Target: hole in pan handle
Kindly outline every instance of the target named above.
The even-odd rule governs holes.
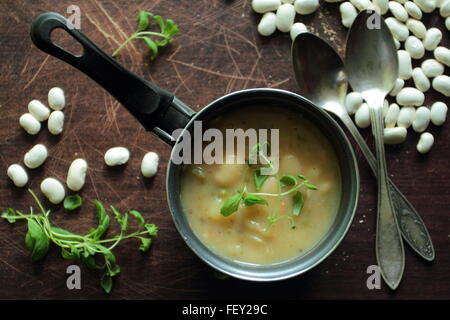
[[[154,85],[127,70],[99,48],[88,38],[78,30],[63,16],[54,12],[47,12],[36,17],[33,21],[31,27],[31,39],[36,46],[43,51],[71,65],[86,74],[104,88],[132,113],[145,129],[154,133],[167,143],[173,146],[174,140],[170,135],[175,129],[183,128],[195,113],[172,94]],[[56,44],[51,39],[51,33],[56,29],[62,29],[83,47],[84,53],[78,56],[72,54]]]

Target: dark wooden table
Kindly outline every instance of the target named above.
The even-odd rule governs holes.
[[[141,299],[242,298],[311,299],[450,299],[450,211],[449,124],[429,129],[435,136],[435,144],[429,155],[419,155],[415,148],[419,136],[410,129],[407,143],[388,149],[388,166],[392,178],[421,214],[431,234],[436,250],[436,260],[432,263],[423,262],[406,245],[406,269],[399,290],[392,292],[383,284],[380,290],[367,290],[367,267],[376,263],[374,249],[376,201],[376,184],[361,153],[357,150],[362,182],[360,204],[353,224],[345,240],[323,263],[303,276],[275,283],[253,283],[232,279],[218,280],[211,269],[199,260],[187,247],[172,223],[165,196],[165,171],[170,149],[161,142],[143,130],[124,108],[93,81],[66,64],[41,52],[32,45],[29,35],[30,22],[35,15],[50,10],[64,13],[72,2],[51,0],[30,1],[2,0],[0,4],[0,173],[0,208],[13,207],[24,210],[33,202],[26,189],[16,189],[5,175],[8,164],[22,161],[23,154],[35,143],[46,143],[51,154],[44,167],[31,171],[29,187],[37,191],[43,178],[54,176],[64,181],[70,162],[76,157],[85,157],[91,166],[82,194],[87,202],[80,212],[72,214],[56,208],[52,219],[59,225],[77,232],[86,232],[95,222],[95,214],[89,200],[98,199],[124,210],[135,209],[144,213],[146,218],[159,226],[160,232],[150,252],[144,255],[137,250],[138,243],[130,241],[117,248],[118,261],[122,270],[109,297],[105,295],[99,285],[100,274],[82,267],[82,290],[66,289],[66,267],[72,263],[61,258],[59,250],[53,246],[43,262],[32,263],[23,243],[25,228],[23,222],[12,225],[2,221],[0,225],[0,299]],[[179,25],[181,31],[171,46],[163,50],[156,61],[151,62],[143,45],[137,42],[123,51],[118,60],[135,73],[174,93],[187,104],[198,110],[211,101],[229,92],[251,87],[270,87],[296,91],[289,55],[291,41],[287,34],[278,34],[262,39],[255,30],[260,16],[251,11],[250,0],[114,1],[96,1],[80,0],[82,30],[109,54],[135,29],[135,13],[143,9],[173,18]],[[66,92],[68,101],[64,134],[55,138],[43,129],[38,136],[29,136],[18,126],[18,119],[31,99],[46,99],[47,91],[54,86],[61,86]],[[315,32],[329,40],[342,54],[346,31],[339,22],[338,4],[325,4],[312,16],[296,18],[307,24]],[[102,156],[108,147],[122,144],[131,150],[132,158],[124,168],[112,169],[105,166]],[[159,173],[153,179],[143,180],[139,168],[142,157],[147,151],[156,151],[162,157]],[[438,25],[445,31],[444,45],[449,46],[449,36],[439,15],[427,17],[427,26]],[[426,94],[428,105],[438,99],[448,103],[448,99],[434,92]],[[367,130],[363,133],[373,144]]]

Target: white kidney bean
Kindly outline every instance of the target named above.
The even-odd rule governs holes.
[[[389,107],[384,120],[385,126],[386,128],[390,128],[394,127],[397,121],[400,109],[398,105],[396,103],[392,103]]]
[[[433,50],[438,46],[442,38],[442,32],[437,28],[433,27],[433,28],[428,29],[423,40],[423,44],[426,50],[432,51]]]
[[[448,31],[450,31],[450,17],[449,17],[445,19],[445,25]]]
[[[407,51],[403,50],[398,50],[397,52],[398,56],[399,70],[399,78],[406,80],[410,79],[412,75],[412,63],[410,54]]]
[[[393,17],[389,17],[384,20],[395,38],[400,41],[405,41],[409,35],[409,30],[407,26]]]
[[[389,9],[394,17],[398,20],[404,22],[407,20],[409,15],[408,14],[406,10],[403,6],[403,5],[397,2],[391,1],[389,3]]]
[[[370,113],[368,105],[365,103],[363,103],[358,109],[355,114],[355,121],[356,125],[360,128],[365,128],[369,127],[371,122],[370,119]]]
[[[423,61],[421,65],[421,67],[424,73],[427,77],[432,78],[443,74],[444,72],[444,67],[441,63],[434,59],[428,59],[424,61]]]
[[[332,3],[342,2],[346,0],[324,0],[325,2]]]
[[[385,128],[383,132],[383,137],[385,145],[386,144],[399,144],[404,142],[406,138],[407,134],[407,129],[402,127],[395,127],[391,128]]]
[[[48,151],[45,145],[41,144],[37,144],[31,148],[24,156],[24,163],[28,168],[32,169],[36,168],[40,166],[44,163],[48,156]]]
[[[64,92],[61,88],[55,87],[51,89],[50,90],[48,94],[48,102],[50,107],[54,110],[62,110],[65,106],[65,97]]]
[[[104,160],[107,165],[109,166],[113,166],[122,165],[128,162],[128,161],[130,157],[130,153],[128,149],[124,147],[115,147],[108,149],[104,156]]]
[[[447,48],[440,46],[442,47],[437,47],[434,51],[434,55],[435,59],[441,63],[446,65],[446,66],[450,67],[450,50]]]
[[[414,68],[412,76],[414,83],[416,88],[423,92],[425,92],[429,90],[431,86],[431,82],[430,81],[424,73],[422,69],[420,68]]]
[[[66,183],[68,188],[73,191],[78,191],[82,189],[85,183],[87,170],[88,170],[88,166],[87,161],[81,158],[78,158],[73,161],[70,166],[68,170],[67,178],[66,179]]]
[[[276,15],[276,25],[278,29],[279,30],[283,32],[289,32],[294,22],[295,14],[295,10],[293,5],[291,4],[282,4],[278,9]]]
[[[389,9],[389,0],[372,0],[373,5],[375,5],[379,10],[381,15],[383,15],[387,13]]]
[[[306,26],[302,23],[301,22],[297,22],[292,25],[290,32],[290,36],[292,40],[293,41],[294,41],[297,35],[301,33],[306,32],[308,31]]]
[[[443,2],[441,6],[440,7],[440,15],[444,18],[446,18],[450,16],[450,1],[448,0],[444,2]]]
[[[396,96],[404,86],[405,82],[403,79],[399,78],[397,78],[395,84],[393,88],[390,92],[389,95],[392,96]]]
[[[404,4],[409,0],[393,0],[393,1],[403,4]]]
[[[350,28],[356,18],[357,14],[358,14],[356,8],[349,2],[343,2],[339,7],[340,12],[341,16],[341,21],[343,25],[347,28]]]
[[[409,30],[415,36],[420,39],[422,39],[425,37],[427,30],[425,26],[421,21],[415,19],[411,19],[411,18],[407,20],[406,25]]]
[[[396,49],[399,50],[401,46],[400,40],[399,42],[396,38],[393,38],[395,46]]]
[[[13,164],[8,167],[7,172],[8,177],[11,179],[15,186],[20,187],[21,187],[25,186],[28,182],[28,175],[24,168],[21,165],[17,164]]]
[[[429,124],[431,118],[431,114],[430,110],[426,107],[422,106],[417,109],[416,112],[415,118],[412,124],[413,130],[420,133],[426,130]]]
[[[291,4],[294,3],[294,0],[284,0],[280,1],[283,3],[287,3]]]
[[[369,8],[372,4],[370,0],[350,0],[350,1],[357,9],[361,11]]]
[[[58,180],[54,178],[50,177],[45,179],[41,182],[40,188],[42,193],[48,198],[51,203],[56,204],[57,204],[63,201],[65,197],[65,190],[63,184]]]
[[[43,103],[38,100],[31,100],[28,105],[28,109],[29,113],[33,115],[36,119],[40,121],[44,121],[48,119],[50,112],[49,108],[46,107]]]
[[[422,154],[428,153],[434,143],[434,138],[432,134],[428,132],[424,132],[426,133],[422,133],[419,139],[418,143],[416,147],[418,152]]]
[[[19,119],[20,126],[29,134],[31,135],[35,135],[39,132],[41,128],[41,124],[33,115],[29,113],[24,113]]]
[[[435,77],[432,82],[432,87],[437,91],[448,97],[450,96],[450,77],[446,75],[440,75],[436,77]]]
[[[447,0],[436,0],[436,8],[440,8]]]
[[[409,128],[415,119],[415,108],[413,107],[404,107],[400,109],[400,110],[397,121],[397,126],[405,128]]]
[[[143,158],[141,164],[141,172],[144,177],[148,178],[153,177],[156,173],[158,169],[159,161],[159,155],[154,152],[148,152]]]
[[[426,13],[430,13],[435,10],[436,6],[436,1],[434,0],[413,0],[422,11]]]
[[[389,102],[386,98],[383,103],[382,112],[382,116],[384,119],[388,111],[389,107]]]
[[[63,132],[64,124],[64,114],[62,111],[56,110],[51,113],[48,120],[47,124],[49,132],[54,135],[58,135]]]
[[[421,10],[415,3],[411,1],[407,1],[404,5],[405,9],[409,15],[413,18],[417,19],[421,20],[423,15]]]
[[[319,7],[319,1],[317,0],[295,0],[294,4],[295,10],[298,14],[305,15],[311,14],[312,13],[316,11]]]
[[[425,52],[425,50],[422,41],[417,38],[418,37],[413,36],[409,36],[406,40],[404,46],[405,44],[405,49],[410,55],[413,59],[420,59],[424,56]]]
[[[264,13],[257,27],[257,31],[263,36],[269,36],[273,34],[275,32],[276,28],[276,14],[272,12],[266,12],[268,13]]]
[[[260,13],[264,13],[277,10],[280,5],[281,5],[281,1],[279,0],[252,0],[252,7],[255,12]]]
[[[419,106],[423,105],[425,97],[424,96],[423,92],[422,92],[415,88],[409,87],[405,87],[400,91],[396,97],[396,100],[399,105],[404,106]]]
[[[363,102],[363,98],[359,92],[352,92],[348,94],[347,93],[344,104],[349,115],[354,115],[355,113],[362,104]]]
[[[448,108],[446,104],[442,102],[435,102],[431,107],[431,121],[434,125],[439,126],[445,123]]]

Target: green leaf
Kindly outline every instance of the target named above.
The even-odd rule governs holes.
[[[306,187],[307,188],[310,190],[318,190],[318,187],[314,185],[309,183],[310,182],[305,181],[304,184]]]
[[[138,23],[137,30],[137,32],[145,31],[148,28],[149,24],[149,17],[148,19],[149,13],[144,11],[140,11],[138,14],[136,19]]]
[[[135,210],[132,210],[128,213],[131,215],[138,221],[139,225],[139,226],[143,227],[145,223],[145,221],[143,217],[140,212],[139,212]]]
[[[112,277],[108,274],[105,272],[101,278],[100,283],[102,287],[106,293],[110,293],[112,288],[113,283],[112,281]]]
[[[258,196],[250,194],[248,194],[244,199],[244,203],[246,206],[250,206],[258,204],[264,205],[268,205],[268,202],[264,199]]]
[[[144,37],[141,37],[146,43],[149,48],[152,52],[152,54],[150,57],[151,60],[155,59],[157,55],[159,50],[158,47],[157,43],[150,38],[146,36],[142,36]]]
[[[64,200],[63,205],[66,210],[72,211],[78,208],[82,205],[82,197],[77,194],[73,195],[71,195],[67,196]]]
[[[239,204],[242,199],[242,194],[239,192],[238,191],[235,195],[227,199],[227,200],[222,207],[220,213],[224,216],[230,216],[230,215],[238,210]]]
[[[295,216],[299,216],[304,205],[304,199],[302,193],[299,191],[298,191],[294,194],[293,199],[293,213]]]
[[[141,244],[139,248],[140,251],[147,252],[151,246],[152,240],[151,238],[139,237],[138,236],[139,240],[140,238]]]
[[[121,230],[122,232],[126,232],[128,227],[128,213],[125,213],[124,217],[121,220]]]
[[[103,205],[100,201],[96,200],[93,201],[95,207],[97,218],[98,216],[98,226],[92,234],[93,238],[96,240],[100,239],[104,234],[107,230],[109,226],[110,220],[109,216],[107,215]]]
[[[304,175],[300,174],[297,174],[298,178],[300,178],[302,180],[307,180],[307,179]]]
[[[1,215],[1,217],[7,220],[11,224],[16,222],[16,218],[13,217],[17,215],[14,209],[10,208],[7,208]]]
[[[30,236],[34,243],[31,254],[32,261],[39,261],[47,254],[49,246],[49,240],[47,236],[38,223],[32,219],[28,219],[28,232]]]
[[[256,190],[259,191],[264,183],[268,178],[270,176],[266,175],[261,175],[261,168],[259,168],[255,170],[253,176]]]
[[[64,259],[71,260],[76,260],[76,261],[80,260],[80,250],[70,244],[67,245],[70,247],[70,251],[63,248],[61,248],[61,254]]]
[[[87,267],[91,269],[103,269],[104,267],[105,266],[101,266],[96,263],[95,257],[94,255],[90,255],[84,256],[84,252],[83,255],[82,260]]]
[[[35,242],[33,238],[32,239],[31,235],[29,231],[26,233],[25,240],[25,246],[31,254],[34,248]]]
[[[293,186],[297,184],[297,181],[295,177],[291,175],[284,175],[284,176],[280,178],[280,184],[282,187],[289,186]]]
[[[144,227],[145,227],[147,231],[150,236],[157,236],[158,230],[157,226],[154,224],[145,224]]]

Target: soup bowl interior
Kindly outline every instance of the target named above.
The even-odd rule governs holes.
[[[231,276],[242,279],[256,281],[271,281],[289,278],[304,273],[324,260],[338,245],[342,240],[350,227],[356,210],[359,194],[359,176],[357,164],[353,148],[341,128],[332,117],[306,99],[292,92],[274,89],[250,89],[232,93],[216,100],[198,112],[185,128],[192,134],[194,121],[202,120],[206,123],[227,112],[251,106],[268,106],[277,109],[282,108],[302,115],[315,124],[322,133],[330,142],[338,159],[341,176],[341,197],[336,216],[331,226],[318,243],[308,251],[299,256],[280,262],[269,264],[255,264],[238,261],[219,255],[211,250],[198,238],[190,227],[181,202],[181,178],[183,165],[176,165],[171,160],[168,164],[166,190],[171,214],[176,227],[188,246],[205,262],[216,269]]]

